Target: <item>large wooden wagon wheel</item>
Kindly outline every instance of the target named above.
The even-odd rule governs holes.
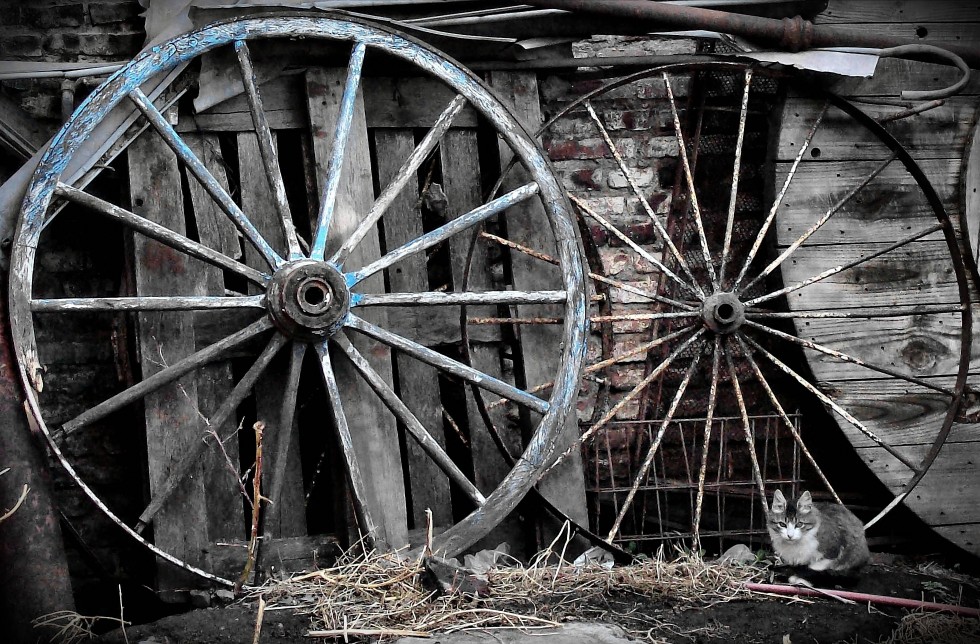
[[[615,314],[602,322],[645,318],[651,320],[648,342],[585,368],[588,372],[647,358],[641,380],[595,417],[582,434],[610,468],[617,457],[601,439],[633,404],[651,429],[635,438],[638,456],[626,483],[615,481],[606,491],[613,512],[596,527],[610,542],[628,542],[634,537],[621,531],[625,518],[657,513],[643,495],[656,489],[652,471],[675,420],[695,415],[707,418],[693,448],[701,466],[687,473],[692,486],[691,531],[698,544],[706,486],[723,470],[713,419],[723,415],[738,417],[760,496],[766,495],[749,417],[756,412],[777,415],[832,498],[840,500],[790,416],[808,400],[827,411],[895,497],[879,517],[903,500],[916,512],[931,502],[912,493],[929,471],[958,417],[971,359],[971,315],[966,275],[952,224],[936,191],[907,151],[881,125],[841,98],[802,88],[778,135],[779,151],[768,156],[764,122],[771,117],[783,73],[748,63],[710,63],[661,66],[616,80],[582,96],[553,116],[541,131],[561,143],[563,136],[604,143],[610,160],[636,206],[630,220],[652,222],[656,242],[638,243],[625,227],[590,205],[587,192],[571,198],[589,223],[658,277],[645,283],[599,276],[613,296]],[[647,197],[657,187],[656,159],[629,159],[629,129],[640,129],[678,164],[672,199],[661,208]],[[762,203],[763,168],[770,163],[776,179]],[[640,110],[615,103],[622,96],[649,101]],[[821,158],[821,147],[831,148],[849,160]],[[816,441],[827,428],[809,434]]]
[[[374,461],[357,452],[350,428],[358,418],[344,411],[374,404],[390,415],[388,423],[401,425],[474,509],[434,539],[435,551],[453,555],[477,541],[511,511],[554,457],[554,442],[575,396],[585,342],[585,295],[580,247],[563,194],[545,157],[511,114],[475,76],[425,45],[380,26],[341,16],[278,15],[217,23],[176,38],[137,57],[90,95],[51,143],[30,185],[13,249],[10,292],[12,329],[20,371],[28,393],[29,409],[57,457],[90,498],[118,524],[165,559],[216,581],[229,583],[149,543],[137,530],[151,524],[204,452],[215,449],[208,429],[235,425],[238,408],[278,352],[289,352],[289,367],[271,394],[281,405],[275,418],[265,418],[266,434],[291,432],[304,357],[315,353],[320,392],[328,398],[329,416],[321,419],[324,431],[336,431],[361,532],[384,542],[384,512],[370,490],[372,477],[389,474],[390,463]],[[194,179],[241,233],[246,252],[261,259],[256,269],[177,224],[149,220],[136,205],[130,210],[64,182],[63,172],[79,145],[108,112],[134,105]],[[142,335],[152,335],[162,348],[181,345],[181,320],[202,310],[253,311],[251,321],[205,347],[191,348],[154,366],[150,355],[130,386],[57,426],[46,423],[42,391],[44,367],[35,336],[36,321],[46,316],[70,336],[75,316],[96,313],[136,315]],[[155,397],[181,397],[183,383],[229,353],[252,345],[252,362],[211,415],[165,419],[153,429],[187,441],[184,456],[151,479],[150,502],[137,517],[121,517],[80,477],[60,447],[67,438],[83,440],[87,426]],[[140,86],[210,52],[223,50],[238,59],[266,179],[271,187],[283,245],[275,245],[254,223],[254,215],[236,201]],[[291,209],[250,55],[273,42],[297,40],[341,53],[347,68],[317,209],[308,240],[297,233],[298,214]],[[565,315],[556,385],[545,398],[527,392],[385,328],[372,313],[382,309],[397,317],[409,306],[420,319],[441,306],[480,305],[561,306]],[[400,397],[388,371],[378,367],[372,354],[392,350],[461,382],[471,383],[522,406],[535,420],[535,428],[522,457],[496,489],[482,493],[432,436],[443,428],[426,427]],[[34,282],[46,228],[66,203],[82,207],[80,216],[109,219],[132,233],[137,252],[164,262],[167,269],[180,274],[192,264],[217,269],[252,294],[229,291],[207,295],[175,289],[151,294],[38,298]],[[557,290],[458,292],[426,288],[391,293],[378,286],[383,271],[395,272],[430,249],[468,235],[470,228],[525,200],[540,201],[551,229],[561,267],[561,287]],[[512,150],[527,173],[527,183],[431,229],[378,251],[377,228],[402,190],[418,173],[463,108],[476,110]],[[449,87],[455,96],[382,188],[370,208],[356,212],[336,199],[341,183],[368,173],[346,150],[363,66],[376,58],[401,60]],[[275,504],[281,481],[274,477],[268,495]],[[283,448],[269,457],[274,471],[277,458],[284,463]],[[362,245],[374,235],[374,255]]]

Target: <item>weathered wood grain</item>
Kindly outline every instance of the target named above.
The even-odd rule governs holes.
[[[977,116],[963,160],[960,176],[960,198],[962,206],[958,220],[962,229],[966,231],[968,243],[968,249],[975,261],[980,257],[980,106],[978,106]]]
[[[407,505],[395,421],[345,357],[338,355],[333,361],[354,443],[354,452],[367,483],[371,513],[382,534],[378,535],[390,546],[397,547],[407,540]],[[328,257],[338,248],[349,233],[356,229],[360,215],[368,211],[374,199],[369,146],[363,93],[358,91],[335,211],[326,249]],[[346,75],[346,69],[312,69],[306,73],[306,90],[318,179],[322,187]],[[367,356],[373,367],[388,383],[392,383],[391,350],[385,345],[355,333],[349,338],[360,353]],[[348,259],[347,268],[363,266],[380,256],[380,241],[375,231],[365,237]],[[382,275],[378,274],[359,283],[357,292],[385,292]],[[365,320],[382,327],[387,327],[387,311],[361,311]]]
[[[291,537],[306,534],[306,521],[299,437],[295,427],[279,427],[284,394],[283,387],[288,374],[287,352],[282,352],[272,363],[256,384],[253,394],[256,407],[256,419],[265,423],[264,444],[265,464],[262,485],[267,495],[271,488],[271,475],[276,467],[275,460],[281,440],[289,440],[290,444],[280,500],[275,506],[267,505],[265,509],[264,526],[266,534],[273,537]],[[260,232],[276,251],[285,256],[286,246],[284,232],[276,210],[274,195],[263,167],[258,140],[254,133],[242,133],[237,136],[242,209]],[[245,252],[246,264],[257,268],[265,261],[252,246],[248,245]]]
[[[975,96],[949,97],[944,105],[908,118],[897,120],[887,124],[888,131],[909,150],[915,159],[946,158],[960,158],[965,147],[977,102]],[[812,141],[807,155],[811,160],[818,154],[821,161],[871,159],[886,159],[892,152],[868,130],[838,109],[830,107]],[[776,158],[781,161],[792,161],[812,124],[819,106],[816,100],[790,97],[786,101],[776,151]],[[857,106],[865,113],[875,118],[898,112],[903,108],[862,103]]]
[[[240,469],[238,440],[224,442],[224,451],[211,447],[204,458],[205,489],[208,495],[208,533],[211,540],[243,538],[245,534],[239,485],[231,473]],[[238,231],[197,181],[190,180],[188,186],[194,219],[200,242],[233,258],[241,258],[241,249]],[[203,414],[210,419],[233,389],[233,378],[231,362],[227,360],[204,366],[197,373],[198,400]],[[217,136],[189,134],[183,139],[227,191],[228,182]],[[223,295],[225,290],[223,272],[217,268],[202,263],[204,293],[208,295]],[[220,427],[210,427],[220,436],[232,436],[235,426],[235,419],[230,419]],[[195,343],[198,338],[195,324]]]
[[[894,99],[899,97],[901,90],[917,90],[922,91],[943,89],[952,85],[960,79],[961,72],[953,66],[893,58],[879,59],[874,76],[869,79],[850,77],[834,78],[828,87],[841,96],[882,96]],[[960,93],[961,96],[975,96],[980,93],[980,78],[972,73],[969,82]]]
[[[787,295],[792,310],[835,310],[859,307],[892,307],[924,303],[931,304],[959,303],[958,289],[948,247],[943,241],[923,241],[911,243]],[[782,265],[782,278],[786,285],[797,283],[834,267],[869,256],[887,245],[883,244],[858,243],[833,246],[800,247]]]
[[[457,218],[482,203],[479,149],[476,130],[468,129],[450,129],[439,149],[444,191],[448,200],[447,219]],[[510,470],[500,453],[480,415],[471,391],[467,387],[466,398],[468,434],[473,463],[474,482],[484,495],[492,492]],[[523,552],[526,538],[520,519],[515,515],[504,520],[475,547],[494,547],[502,541],[510,543],[516,549],[512,552],[518,557]],[[502,372],[499,346],[492,344],[473,344],[470,348],[471,366],[489,376],[510,381],[509,375]],[[486,247],[482,240],[477,240],[467,284],[469,290],[483,290],[491,288],[492,282]],[[508,417],[505,407],[499,406],[488,413],[503,442],[513,455],[523,452],[520,431]],[[450,265],[454,290],[462,290],[466,257],[469,251],[470,235],[462,234],[449,239]],[[467,307],[468,315],[487,313],[487,307]]]
[[[846,320],[838,319],[808,319],[796,321],[798,337],[810,340],[860,359],[916,376],[928,376],[955,373],[958,367],[962,326],[960,315],[951,313],[935,313],[912,316]],[[823,353],[807,350],[808,361],[815,370],[817,363],[833,370],[835,378],[843,380],[887,377],[856,365],[845,364]],[[972,347],[973,359],[980,363],[980,348]]]
[[[891,22],[908,24],[942,22],[955,22],[959,23],[980,22],[980,8],[976,4],[957,0],[930,0],[926,2],[919,0],[864,0],[857,2],[842,0],[831,0],[825,10],[818,14],[813,21],[817,24],[883,23]]]
[[[525,385],[529,388],[554,380],[557,372],[563,339],[563,328],[558,325],[528,325],[519,329],[519,347],[522,357]],[[538,489],[545,497],[575,521],[583,525],[588,523],[581,454],[579,450],[573,450],[568,457],[545,478],[538,483]],[[503,101],[514,107],[520,122],[530,131],[536,131],[543,121],[539,100],[537,77],[533,72],[493,72],[490,77],[491,84]],[[509,209],[506,214],[507,235],[525,246],[556,257],[555,241],[540,199],[531,199]],[[533,258],[523,253],[511,253],[510,260],[514,289],[526,291],[552,290],[562,287],[560,268]],[[562,432],[556,443],[556,449],[561,453],[574,444],[578,437],[577,414],[574,407],[565,420]],[[516,307],[518,316],[547,317],[563,315],[561,305]],[[530,176],[522,167],[515,167],[501,188],[506,191],[528,182]],[[543,517],[544,541],[551,541],[562,526]],[[513,154],[502,140],[499,146],[502,170]],[[531,424],[536,425],[540,418],[531,416]]]
[[[980,462],[980,441],[946,444],[930,469],[904,503],[912,509],[928,524],[933,526],[949,524],[980,523],[980,504],[976,503],[975,491],[977,466]],[[857,453],[891,491],[897,494],[908,479],[909,469],[879,448],[860,448]],[[928,450],[927,445],[902,447],[902,453],[912,457],[916,462],[922,459]]]
[[[412,526],[426,526],[426,509],[431,509],[433,524],[439,526],[451,525],[453,516],[448,479],[410,436],[402,437],[406,445],[408,478],[410,486]],[[446,443],[444,432],[438,374],[435,369],[398,353],[395,358],[400,398],[444,450]],[[421,216],[417,205],[419,189],[417,180],[413,175],[381,219],[387,248],[395,248],[421,235],[423,231]],[[415,147],[415,140],[412,130],[389,129],[374,131],[379,184],[382,188],[394,178]],[[429,291],[428,276],[424,255],[416,254],[387,270],[389,287],[394,292],[423,293]],[[428,317],[433,307],[413,307],[409,312]],[[403,316],[401,310],[389,311],[389,320]]]
[[[938,433],[948,409],[950,397],[937,392],[927,392],[920,387],[895,380],[832,382],[821,381],[818,377],[818,386],[846,410],[875,431],[884,440],[894,446],[931,445]],[[980,440],[980,425],[956,423],[951,430],[948,444]],[[848,426],[845,432],[852,445],[857,448],[875,447],[874,443],[864,434]],[[955,381],[952,377],[929,379],[951,387]],[[819,431],[808,436],[818,440]]]
[[[901,164],[895,160],[864,189],[857,194],[820,229],[807,240],[807,245],[840,244],[873,241],[885,243],[898,241],[937,222],[937,218],[922,192]],[[827,162],[809,162],[800,164],[781,204],[774,224],[779,244],[784,247],[799,237],[851,190],[880,166],[880,161],[843,160]],[[956,202],[959,191],[957,180],[960,160],[950,158],[923,160],[920,165],[951,215],[960,209]],[[791,163],[777,163],[775,171],[775,185],[782,187]],[[939,239],[942,233],[935,233],[934,238]]]
[[[449,87],[432,78],[422,77],[367,77],[362,80],[367,128],[429,128],[456,94]],[[272,129],[301,129],[308,126],[302,75],[288,75],[262,84],[261,89],[269,122]],[[245,96],[241,95],[214,106],[199,114],[183,117],[177,127],[178,132],[209,131],[251,131],[253,126]],[[478,121],[473,107],[465,106],[453,123],[459,127],[474,127]]]
[[[155,496],[184,452],[201,439],[202,425],[199,415],[196,383],[193,376],[162,387],[144,398],[150,494]],[[176,157],[155,133],[148,133],[134,142],[128,153],[131,199],[136,213],[181,233],[185,232],[183,200]],[[157,546],[192,565],[208,567],[204,551],[209,541],[204,472],[197,465],[194,475],[187,477],[154,522],[154,540]],[[146,237],[133,234],[134,270],[137,295],[194,295],[197,287],[196,275],[189,273],[189,257]],[[138,314],[140,368],[144,379],[192,353],[194,349],[193,318],[185,313],[147,312]],[[158,568],[157,582],[159,591],[173,591],[194,583],[185,573],[164,564]]]

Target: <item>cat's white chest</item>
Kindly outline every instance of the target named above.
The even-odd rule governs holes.
[[[825,569],[829,561],[825,560],[819,549],[819,545],[814,532],[808,532],[796,541],[790,541],[780,537],[774,541],[775,551],[785,565],[805,565],[817,570]]]

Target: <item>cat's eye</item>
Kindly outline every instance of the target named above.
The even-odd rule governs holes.
[[[777,525],[781,528],[785,528],[787,524],[786,523],[781,521]]]

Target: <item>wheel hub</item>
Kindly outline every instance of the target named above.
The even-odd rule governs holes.
[[[728,334],[733,332],[741,326],[745,319],[744,306],[735,294],[729,293],[719,293],[709,296],[704,302],[702,308],[702,316],[706,326],[714,332],[722,334]]]
[[[278,269],[271,280],[267,293],[267,307],[277,327],[292,337],[309,340],[318,340],[329,336],[339,329],[349,309],[350,293],[343,275],[329,264],[310,260],[300,260],[287,263]]]

